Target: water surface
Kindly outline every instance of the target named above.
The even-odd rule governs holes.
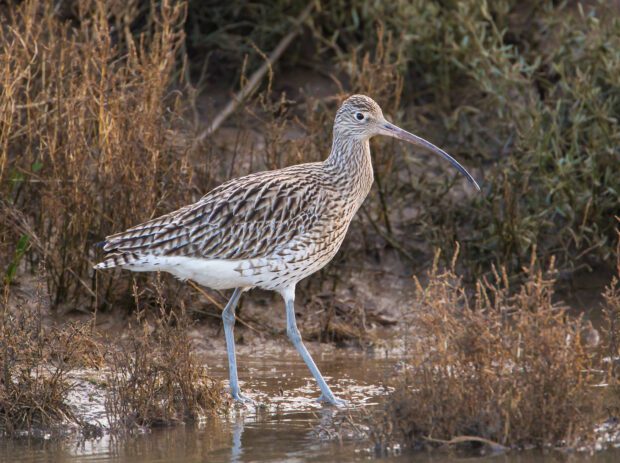
[[[538,463],[560,461],[610,463],[620,461],[620,451],[606,452],[593,455],[527,452],[481,458],[462,458],[441,452],[383,456],[375,454],[365,441],[334,438],[340,423],[349,413],[377,406],[385,392],[384,379],[399,374],[399,356],[379,350],[372,355],[365,355],[353,350],[335,350],[331,348],[310,346],[316,361],[337,395],[348,400],[354,411],[344,412],[314,402],[319,393],[305,366],[291,348],[273,346],[263,349],[241,348],[238,358],[243,392],[265,405],[261,407],[237,407],[228,416],[211,418],[197,426],[184,426],[157,430],[123,439],[114,439],[107,435],[99,439],[84,440],[68,439],[59,441],[38,439],[0,440],[0,462],[56,462],[145,463],[168,462],[190,463],[198,462],[286,462],[319,461],[323,463],[354,461],[401,461],[432,462],[481,460],[506,463]],[[213,374],[223,379],[227,377],[225,353],[214,352],[204,356]],[[345,435],[352,429],[346,428]]]

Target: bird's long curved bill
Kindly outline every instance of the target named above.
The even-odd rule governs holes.
[[[388,122],[384,122],[382,127],[384,130],[384,134],[396,138],[406,141],[417,146],[423,147],[439,155],[448,161],[471,182],[478,191],[480,191],[480,187],[471,174],[457,161],[451,156],[443,150],[422,138],[404,130],[395,125]]]

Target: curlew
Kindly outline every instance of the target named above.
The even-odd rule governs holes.
[[[354,95],[345,100],[337,112],[333,128],[333,143],[330,155],[322,162],[301,164],[278,170],[261,172],[231,180],[212,190],[195,203],[106,238],[103,248],[107,255],[94,269],[119,267],[133,271],[166,271],[183,280],[190,279],[212,289],[235,289],[222,314],[228,358],[231,396],[238,401],[251,401],[241,394],[238,381],[234,339],[235,309],[242,293],[255,287],[278,292],[285,301],[288,336],[313,375],[321,392],[319,399],[334,405],[341,405],[345,402],[336,398],[304,345],[296,323],[294,304],[296,284],[330,262],[341,246],[350,223],[372,187],[373,175],[369,139],[378,134],[397,138],[432,151],[450,162],[479,190],[478,185],[471,175],[449,154],[427,141],[396,126],[385,119],[379,105],[368,96]]]

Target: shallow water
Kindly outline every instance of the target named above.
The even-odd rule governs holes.
[[[108,438],[77,444],[50,442],[13,442],[0,444],[0,462],[99,462],[146,463],[169,462],[189,463],[200,462],[318,462],[379,461],[402,462],[406,461],[435,463],[444,462],[487,461],[491,463],[526,463],[575,462],[615,463],[620,461],[620,451],[610,451],[592,455],[527,452],[485,457],[465,458],[437,452],[431,454],[423,453],[385,457],[376,457],[370,451],[352,442],[322,441],[317,439],[311,431],[312,426],[320,422],[321,417],[305,412],[291,413],[287,416],[263,421],[243,419],[231,422],[206,424],[202,429],[176,428],[171,430],[160,430],[119,442],[112,441]]]
[[[243,392],[265,405],[261,407],[240,407],[233,409],[228,417],[210,419],[199,425],[156,430],[126,439],[113,439],[109,436],[81,442],[74,440],[0,440],[0,462],[83,462],[151,463],[172,461],[181,463],[200,462],[295,462],[308,461],[335,462],[368,460],[437,462],[463,460],[444,453],[378,457],[365,443],[351,439],[328,438],[348,413],[317,404],[314,400],[319,394],[304,364],[290,347],[242,348],[238,358]],[[338,350],[324,346],[319,349],[315,346],[309,346],[316,360],[337,395],[348,400],[353,410],[368,409],[376,405],[386,391],[382,384],[384,379],[398,373],[398,354],[377,351],[374,355],[363,355],[356,351]],[[488,457],[488,461],[511,463],[528,463],[565,461],[610,463],[620,461],[620,452],[604,452],[593,456],[529,453],[513,454]],[[227,374],[224,352],[215,352],[205,357],[213,374],[224,379]],[[94,420],[104,417],[90,416]]]

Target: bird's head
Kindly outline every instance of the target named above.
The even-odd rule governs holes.
[[[376,135],[384,135],[400,139],[433,152],[447,160],[458,170],[480,191],[479,185],[466,169],[451,156],[443,150],[424,139],[402,129],[386,120],[380,107],[373,99],[364,95],[352,95],[343,102],[336,115],[334,126],[334,131],[337,135],[364,141]]]

